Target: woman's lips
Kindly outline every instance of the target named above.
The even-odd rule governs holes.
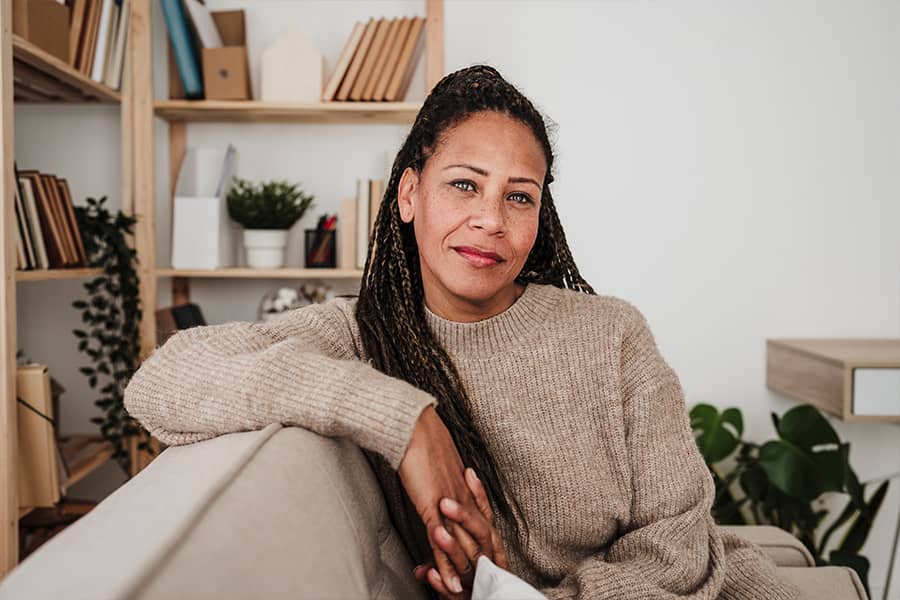
[[[498,260],[464,248],[453,248],[457,253],[464,258],[471,264],[475,266],[482,267],[494,266],[503,261],[498,261]]]

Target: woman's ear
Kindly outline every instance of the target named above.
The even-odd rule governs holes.
[[[412,168],[407,167],[402,174],[398,186],[398,193],[397,198],[399,211],[401,219],[404,223],[408,223],[412,222],[414,215],[418,192],[418,175]]]

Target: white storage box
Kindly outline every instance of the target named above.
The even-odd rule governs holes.
[[[234,149],[230,145],[228,149],[189,148],[179,174],[173,206],[172,267],[176,269],[216,269],[235,266],[236,246],[240,227],[229,218],[225,200],[234,168]]]

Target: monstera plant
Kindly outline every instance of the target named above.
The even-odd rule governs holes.
[[[842,565],[851,567],[858,573],[868,592],[869,560],[860,553],[887,492],[889,482],[884,479],[867,499],[866,488],[878,481],[861,483],[850,464],[850,444],[842,442],[827,420],[814,406],[805,404],[792,408],[781,417],[771,413],[777,438],[758,444],[743,439],[743,417],[737,408],[728,408],[721,412],[709,404],[697,404],[689,413],[697,444],[713,476],[716,492],[712,513],[719,524],[768,524],[780,527],[798,538],[810,551],[818,565]],[[824,494],[841,494],[847,496],[846,506],[830,523],[818,540],[816,532],[829,516],[829,511],[821,507]],[[845,524],[847,529],[838,543],[829,549],[832,536]]]

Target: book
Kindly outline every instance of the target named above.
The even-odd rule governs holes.
[[[35,268],[36,264],[36,258],[32,240],[26,224],[26,218],[23,201],[18,184],[14,189],[15,195],[15,205],[14,210],[16,218],[17,227],[16,231],[17,239],[17,252],[21,249],[24,266],[20,267],[26,269]]]
[[[339,101],[346,101],[357,77],[357,75],[364,61],[376,29],[377,24],[375,18],[370,18],[364,27],[363,34],[353,58],[335,99]]]
[[[16,367],[16,380],[18,443],[18,479],[19,507],[53,506],[60,498],[60,489],[56,442],[52,424],[54,418],[52,403],[49,368],[42,364],[29,364]]]
[[[362,93],[373,71],[376,61],[377,61],[387,35],[388,23],[387,19],[382,17],[376,21],[375,32],[365,58],[355,80],[350,92],[349,97],[351,101],[360,101],[362,98]]]
[[[339,86],[342,82],[362,38],[365,26],[361,22],[357,22],[354,27],[348,40],[344,47],[336,64],[335,69],[324,90],[321,99],[324,102],[333,100]]]
[[[412,25],[389,83],[383,99],[389,101],[402,101],[405,96],[413,73],[415,69],[415,65],[423,47],[423,31],[425,23],[425,18],[416,16]]]
[[[337,223],[338,229],[337,233],[338,253],[338,267],[342,269],[356,269],[356,198],[345,198],[342,201]]]
[[[88,27],[85,33],[84,43],[82,55],[82,60],[79,66],[79,71],[88,76],[90,75],[94,58],[98,36],[101,17],[102,5],[102,0],[91,0]]]
[[[69,57],[68,64],[72,67],[77,69],[78,58],[78,54],[80,46],[80,41],[84,31],[86,12],[88,5],[88,0],[73,0],[70,16],[69,35]]]
[[[183,88],[185,97],[189,99],[201,99],[204,94],[201,65],[198,51],[194,44],[181,0],[161,0],[163,12],[176,65]]]
[[[356,267],[361,269],[365,267],[365,263],[367,256],[369,236],[368,231],[370,203],[369,198],[369,181],[366,179],[357,179],[357,193],[356,197],[357,205],[357,212],[356,216],[357,226],[356,236],[357,244]]]
[[[75,250],[74,241],[72,234],[69,228],[56,182],[55,176],[48,174],[41,174],[43,189],[48,196],[53,217],[56,221],[57,227],[60,232],[63,245],[64,266],[69,267],[74,266],[77,262],[77,251]]]
[[[379,77],[369,99],[376,101],[383,101],[384,95],[393,73],[411,27],[413,19],[405,17],[399,20],[395,33],[395,36],[391,43],[391,46],[386,57],[384,68]]]
[[[382,199],[383,193],[383,180],[379,179],[370,179],[369,182],[370,197],[369,222],[369,236],[373,235],[374,227]]]
[[[50,268],[50,265],[47,253],[46,243],[44,239],[31,180],[20,175],[17,178],[22,194],[25,206],[25,214],[28,228],[35,244],[37,263],[37,268],[44,269]]]
[[[66,179],[57,179],[58,188],[66,209],[68,223],[74,238],[75,247],[79,266],[88,267],[88,260],[80,231],[74,209],[74,205],[68,184]]]
[[[113,0],[102,0],[99,24],[98,25],[96,45],[92,62],[90,69],[90,75],[91,79],[98,82],[102,82],[104,73],[111,27],[113,20],[115,4]]]
[[[224,46],[223,40],[208,8],[196,0],[183,0],[185,6],[192,26],[192,30],[196,33],[197,38],[203,48],[219,48]]]
[[[119,24],[117,29],[113,52],[104,82],[109,87],[117,90],[121,88],[125,54],[124,52],[129,31],[130,21],[131,0],[123,0],[119,16]]]

